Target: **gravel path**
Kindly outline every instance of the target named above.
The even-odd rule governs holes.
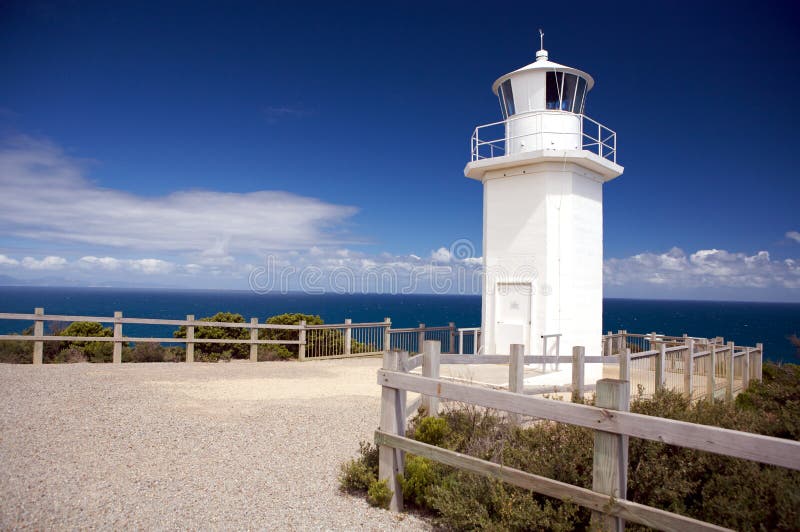
[[[413,516],[400,516],[368,506],[363,499],[339,493],[337,479],[340,463],[356,454],[359,440],[370,439],[378,423],[380,389],[376,384],[377,358],[296,363],[163,364],[125,364],[121,366],[83,364],[34,366],[0,364],[0,529],[171,529],[410,530],[431,529],[428,523]]]

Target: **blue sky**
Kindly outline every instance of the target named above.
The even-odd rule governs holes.
[[[277,268],[430,268],[432,263],[473,267],[481,253],[481,187],[461,173],[469,155],[469,137],[474,126],[501,119],[491,84],[497,77],[534,60],[540,26],[552,60],[590,72],[597,82],[588,96],[586,114],[616,130],[623,176],[604,187],[606,295],[621,297],[678,297],[800,301],[800,187],[795,154],[800,143],[797,97],[800,9],[795,2],[653,2],[472,4],[464,2],[397,3],[137,2],[0,2],[0,281],[13,282],[247,289],[253,271],[272,259]],[[454,242],[475,242],[467,257],[453,257]]]

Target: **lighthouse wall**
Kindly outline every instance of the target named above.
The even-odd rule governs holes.
[[[573,345],[585,345],[587,354],[600,354],[602,329],[602,176],[566,160],[562,162],[544,162],[489,172],[484,176],[484,252],[486,275],[484,280],[482,317],[484,353],[508,354],[510,343],[525,343],[527,354],[542,355],[541,334],[561,334],[560,349],[561,356],[569,356]],[[555,355],[555,342],[551,339],[547,355]],[[587,380],[599,378],[589,372]]]

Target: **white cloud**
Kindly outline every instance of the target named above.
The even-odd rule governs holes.
[[[0,266],[14,266],[19,264],[19,261],[2,254],[0,254]]]
[[[173,263],[158,259],[148,258],[146,259],[142,259],[129,261],[130,267],[133,271],[137,271],[146,274],[166,274],[171,272],[175,269],[175,265]]]
[[[57,270],[62,268],[67,264],[67,260],[65,258],[56,256],[47,256],[42,259],[36,259],[27,255],[22,261],[21,264],[24,268],[32,270]]]
[[[450,250],[444,247],[440,247],[440,248],[436,250],[431,252],[431,257],[433,261],[445,263],[450,262],[451,258],[451,254]]]
[[[790,231],[786,232],[785,237],[790,239],[798,243],[800,243],[800,232],[796,231]]]
[[[97,267],[107,270],[116,270],[120,268],[122,264],[121,260],[111,257],[106,257],[84,256],[78,262],[79,266],[92,267],[90,268]]]
[[[768,252],[760,251],[753,255],[716,249],[699,250],[687,256],[684,251],[678,248],[673,248],[665,253],[644,253],[621,259],[613,258],[606,260],[604,266],[604,279],[607,284],[619,286],[645,284],[683,288],[703,287],[718,288],[800,288],[800,266],[793,258],[782,261],[772,260]]]
[[[97,186],[86,178],[81,163],[64,154],[56,145],[20,136],[0,148],[0,234],[52,242],[63,241],[140,250],[187,253],[199,257],[194,262],[231,263],[229,257],[239,253],[304,248],[314,245],[329,245],[351,241],[339,229],[342,223],[355,214],[356,209],[286,192],[265,190],[246,193],[230,193],[199,190],[178,191],[166,196],[148,197]],[[219,176],[227,180],[233,176]]]

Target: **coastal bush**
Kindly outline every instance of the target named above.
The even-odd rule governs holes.
[[[29,341],[17,340],[2,340],[0,343],[0,363],[28,364],[32,363],[32,355],[33,343]]]
[[[387,480],[373,480],[367,491],[367,500],[371,505],[382,508],[388,509],[393,492],[389,489]]]
[[[249,358],[249,347],[245,344],[209,344],[197,343],[195,347],[195,361],[214,362],[236,358],[242,359]],[[245,328],[210,326],[198,326],[194,328],[194,339],[232,339],[241,340],[250,338],[250,332]],[[201,318],[197,321],[203,321],[233,323],[246,323],[243,315],[226,312],[219,312],[213,316]],[[176,338],[186,338],[186,326],[181,326],[172,335]]]
[[[144,363],[149,362],[179,362],[185,360],[185,348],[175,346],[167,347],[157,343],[137,343],[131,348],[123,349],[122,356],[122,362]]]
[[[298,348],[297,344],[287,345],[272,344],[259,346],[259,359],[268,360],[285,360],[298,357]],[[271,316],[266,319],[265,323],[277,325],[299,325],[301,321],[305,321],[307,325],[321,325],[325,323],[320,316],[298,313],[285,313],[279,315]],[[294,330],[266,329],[260,331],[259,338],[263,340],[271,340],[294,341],[298,340],[298,332]],[[307,338],[310,342],[314,342],[318,335],[314,334]],[[307,352],[311,351],[313,343],[308,343],[307,346]]]
[[[629,450],[628,499],[738,530],[800,530],[800,472],[630,437]],[[543,420],[522,426],[510,426],[506,417],[471,405],[446,410],[439,418],[418,418],[412,421],[407,432],[414,439],[581,487],[592,488],[593,430]],[[455,469],[408,453],[404,475],[400,480],[405,503],[433,513],[439,525],[446,529],[549,530],[589,529],[590,511],[503,483]],[[756,433],[798,439],[796,430],[800,423],[800,366],[764,364],[764,383],[754,383],[733,403],[688,402],[682,395],[671,391],[657,392],[652,399],[635,398],[630,407],[633,412]],[[367,479],[378,478],[377,460],[367,456],[373,448],[362,443],[359,457],[346,466],[351,475],[339,477],[344,490],[366,492]],[[630,530],[645,529],[629,523]]]
[[[0,342],[0,363],[17,363],[28,364],[32,363],[33,355],[33,342],[20,340],[4,340]],[[56,362],[60,351],[66,347],[65,342],[51,341],[45,341],[43,347],[43,362]],[[63,329],[63,325],[58,322],[46,322],[45,329],[46,336],[59,336]],[[17,334],[28,336],[33,336],[33,326],[29,326]]]
[[[86,361],[98,363],[111,362],[113,351],[113,344],[110,342],[88,341],[67,341],[62,343],[62,348],[57,358],[56,362],[61,361],[65,357],[77,361],[77,355],[74,350],[82,352]],[[73,322],[60,332],[59,336],[102,337],[109,337],[113,336],[113,330],[109,327],[103,327],[102,324],[95,322]]]

